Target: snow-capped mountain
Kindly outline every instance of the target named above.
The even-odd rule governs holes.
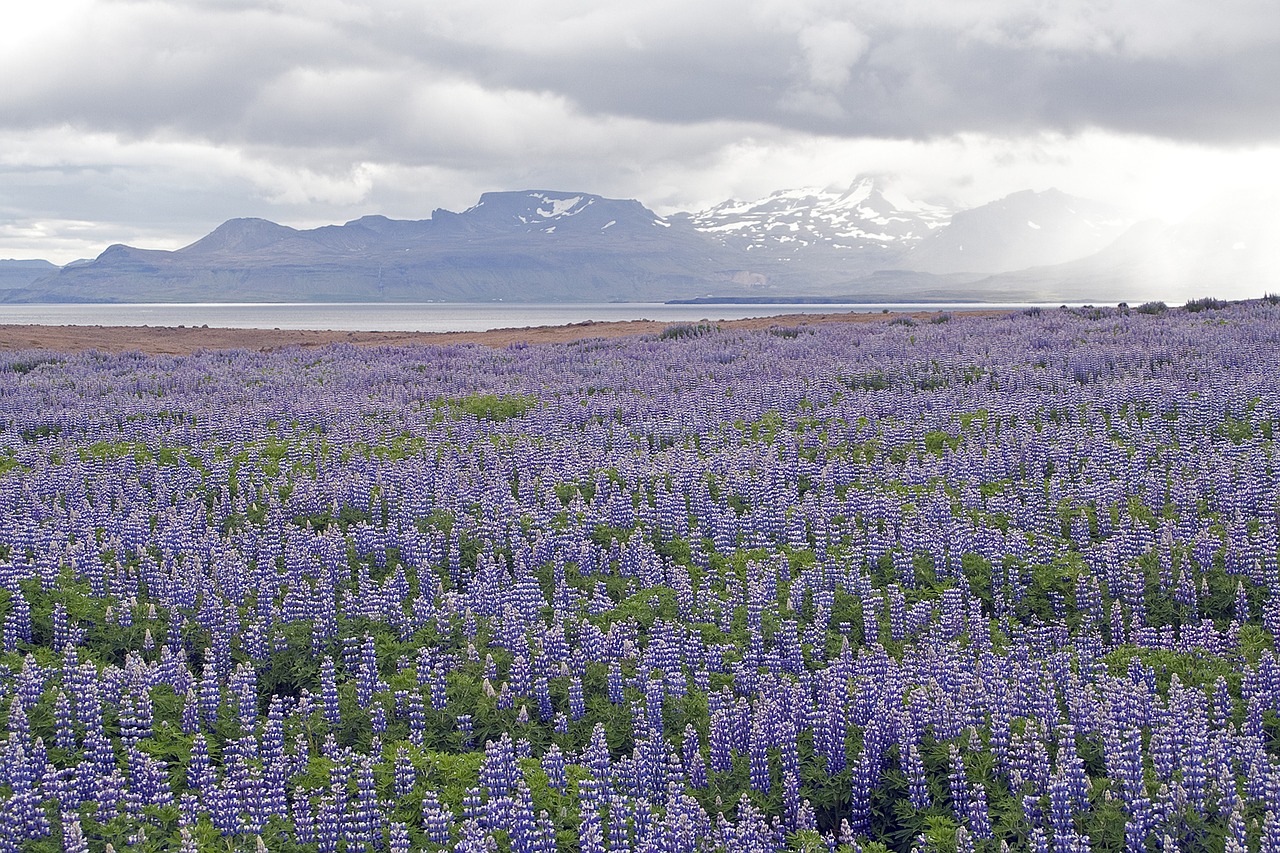
[[[614,236],[626,232],[669,228],[671,223],[646,208],[638,201],[611,199],[591,194],[541,190],[520,192],[490,192],[482,194],[478,203],[459,214],[438,210],[433,213],[432,221],[442,225],[454,218],[467,221],[469,227],[492,230],[496,233],[552,234],[556,233],[601,234],[613,230]]]
[[[704,211],[682,215],[692,226],[725,245],[773,260],[790,261],[805,255],[821,254],[828,262],[831,255],[870,256],[864,259],[872,267],[885,264],[948,223],[953,212],[942,206],[910,199],[875,177],[862,176],[843,190],[807,188],[779,191],[756,201],[729,200]]]
[[[940,275],[1000,272],[1061,263],[1097,252],[1118,237],[1133,221],[1114,207],[1064,194],[1056,190],[1018,192],[976,208],[961,210],[909,198],[876,177],[860,177],[844,190],[803,189],[779,191],[753,202],[731,200],[700,212],[682,215],[692,226],[727,246],[748,252],[756,258],[804,268],[817,280],[887,269],[901,269]]]

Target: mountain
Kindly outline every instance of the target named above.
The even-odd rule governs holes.
[[[658,216],[635,200],[618,200],[585,193],[535,190],[485,193],[476,205],[460,213],[437,209],[428,220],[402,221],[372,215],[340,225],[301,230],[258,219],[232,219],[191,245],[175,251],[157,251],[114,245],[91,263],[68,267],[4,298],[16,301],[554,301],[657,301],[715,290],[732,293],[748,292],[766,279],[743,264],[747,260],[687,224]]]
[[[1055,265],[1042,266],[996,275],[975,282],[975,287],[987,289],[1028,289],[1041,294],[1072,293],[1074,301],[1159,300],[1179,302],[1200,297],[1246,298],[1280,290],[1280,220],[1276,219],[1277,199],[1267,194],[1237,195],[1209,203],[1174,224],[1151,219],[1137,223],[1109,245],[1091,255]]]
[[[24,289],[39,279],[46,277],[58,270],[57,266],[45,260],[10,260],[0,260],[0,300],[6,292]]]
[[[701,212],[682,215],[691,225],[729,247],[747,253],[769,271],[772,284],[789,289],[804,285],[809,293],[882,294],[886,271],[895,271],[891,292],[917,299],[965,292],[964,285],[992,274],[1064,262],[1097,252],[1119,236],[1132,222],[1119,209],[1052,189],[1041,192],[1023,191],[969,210],[954,210],[939,204],[911,199],[883,179],[862,175],[847,188],[783,190],[749,203],[732,199]]]
[[[1263,289],[1277,263],[1278,234],[1258,230],[1275,219],[1273,199],[1246,205],[1240,199],[1177,226],[1129,223],[1122,211],[1054,190],[1019,192],[973,209],[959,210],[906,197],[880,178],[860,177],[847,188],[784,190],[754,201],[730,200],[704,210],[661,217],[637,201],[550,190],[484,193],[475,205],[458,213],[440,209],[420,221],[367,216],[341,224],[301,230],[261,219],[233,219],[183,249],[163,252],[113,244],[93,261],[25,268],[7,280],[0,265],[0,302],[263,301],[453,301],[574,302],[710,300],[784,301],[796,298],[831,301],[1113,301],[1143,298],[1180,299],[1169,289],[1193,276],[1204,291],[1226,292],[1213,282],[1223,277]]]
[[[278,245],[302,233],[292,228],[258,218],[241,218],[228,221],[200,240],[178,251],[187,256],[208,256],[255,252]]]
[[[973,209],[957,212],[948,225],[909,247],[903,266],[910,269],[941,274],[967,272],[997,273],[1061,263],[1097,252],[1116,239],[1133,223],[1118,208],[1064,194],[1054,188],[1042,192],[1022,191]]]
[[[843,190],[809,188],[779,191],[756,201],[729,200],[703,211],[678,216],[725,246],[771,262],[803,266],[811,276],[844,278],[896,266],[906,251],[949,223],[953,212],[943,206],[911,200],[876,178],[863,175]]]

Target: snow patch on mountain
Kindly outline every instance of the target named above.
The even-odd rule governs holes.
[[[543,203],[536,208],[537,214],[544,218],[557,218],[563,216],[570,216],[580,212],[585,207],[594,201],[589,198],[584,206],[582,196],[560,197],[549,197],[541,193],[530,193],[531,198],[540,199]]]

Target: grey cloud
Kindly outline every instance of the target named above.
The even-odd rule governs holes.
[[[865,54],[849,67],[846,82],[837,86],[809,86],[790,71],[800,59],[783,40],[746,51],[760,62],[737,71],[717,73],[706,58],[629,56],[599,67],[570,70],[520,57],[490,55],[478,73],[493,86],[523,81],[527,85],[564,92],[589,111],[623,113],[658,121],[691,121],[708,118],[765,123],[810,132],[851,136],[921,138],[964,132],[1073,131],[1093,127],[1198,141],[1251,142],[1280,137],[1280,90],[1272,84],[1280,70],[1280,45],[1254,45],[1234,54],[1179,57],[1035,50],[1019,46],[957,40],[953,33],[924,29],[873,35]],[[825,96],[840,109],[811,112],[795,108],[796,93]]]
[[[411,162],[458,138],[464,150],[525,116],[516,97],[490,124],[455,100],[431,98],[446,80],[534,98],[558,98],[583,117],[628,117],[667,125],[725,121],[852,137],[924,138],[961,132],[1073,131],[1093,127],[1204,141],[1257,141],[1280,136],[1280,95],[1273,84],[1280,66],[1280,25],[1273,11],[1253,29],[1226,27],[1195,40],[1191,21],[1153,21],[1154,35],[1140,36],[1129,18],[1059,18],[1010,13],[1000,4],[964,4],[965,14],[916,1],[893,15],[864,3],[798,3],[790,13],[769,4],[715,5],[724,25],[713,28],[700,4],[663,5],[661,18],[639,12],[573,16],[539,4],[549,19],[520,37],[525,18],[503,25],[502,14],[530,14],[499,5],[490,31],[473,12],[441,3],[455,17],[425,17],[411,5],[212,3],[189,2],[164,4],[112,3],[97,8],[96,18],[0,63],[7,85],[0,95],[0,122],[10,127],[59,124],[141,136],[166,131],[232,144],[360,146],[373,156]],[[459,125],[446,134],[429,133],[430,123]],[[1159,19],[1161,3],[1149,3],[1147,13]],[[577,39],[552,38],[559,26]]]

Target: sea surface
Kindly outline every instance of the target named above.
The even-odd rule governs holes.
[[[653,303],[563,304],[486,303],[297,303],[29,304],[0,306],[0,324],[135,326],[207,326],[216,328],[305,329],[355,331],[485,331],[493,329],[564,325],[589,321],[621,321],[642,319],[673,323],[763,317],[786,314],[877,313],[884,311],[948,311],[971,309],[1019,309],[1038,306],[1028,303],[772,304],[722,304],[680,305]]]

